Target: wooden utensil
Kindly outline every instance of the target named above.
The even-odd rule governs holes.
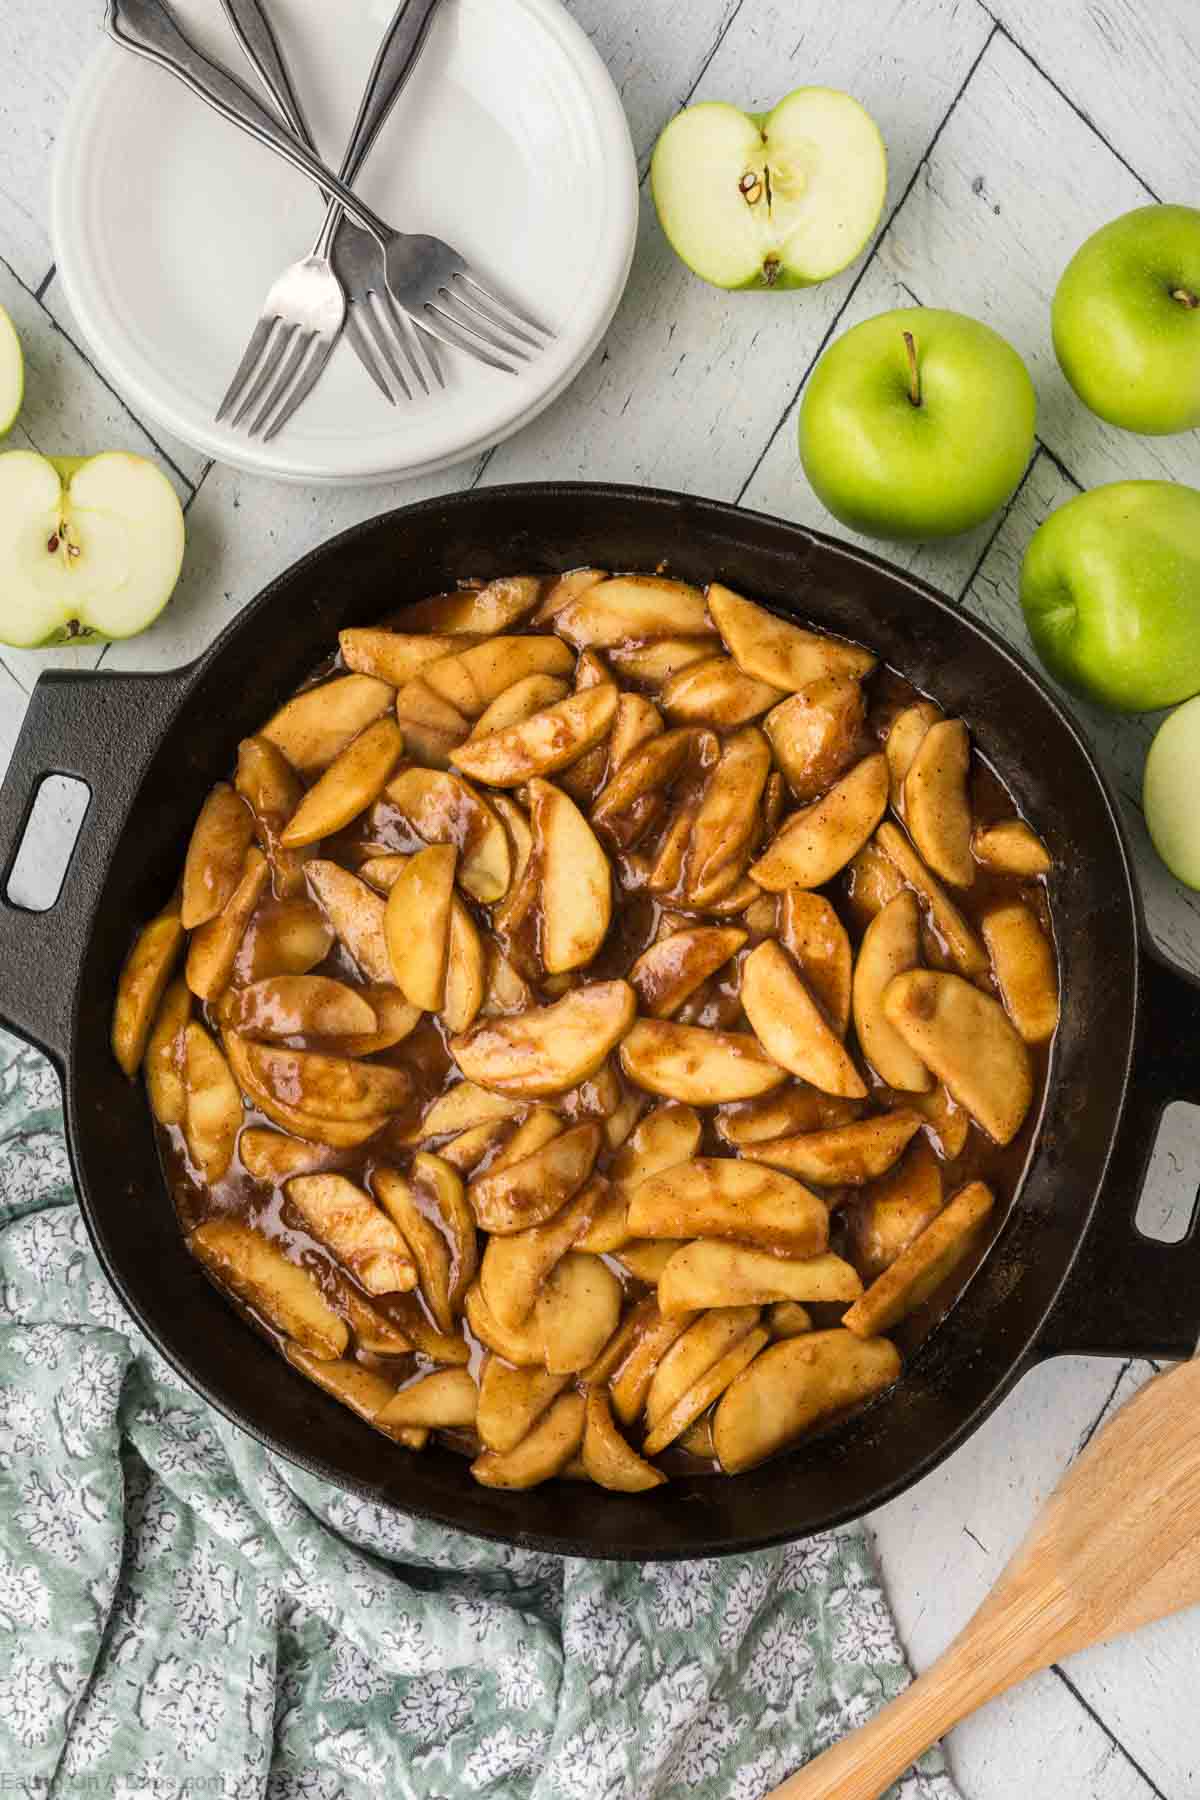
[[[987,1599],[945,1653],[875,1718],[785,1781],[766,1800],[876,1800],[934,1741],[973,1710],[1058,1659],[1200,1602],[1200,1361],[1194,1360],[1154,1379],[1096,1436],[1063,1478]]]

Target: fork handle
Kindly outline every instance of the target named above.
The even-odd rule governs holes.
[[[264,106],[233,76],[199,52],[185,36],[164,0],[109,0],[105,27],[115,42],[170,71],[218,113],[306,175],[315,186],[337,197],[346,213],[385,248],[395,235],[387,224],[266,110]]]
[[[421,52],[438,0],[401,0],[379,47],[340,168],[341,178],[352,185]]]
[[[222,8],[245,56],[257,73],[295,136],[311,151],[316,152],[316,145],[301,108],[268,17],[258,0],[221,0]]]

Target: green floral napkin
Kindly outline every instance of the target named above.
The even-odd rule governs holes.
[[[483,1542],[399,1517],[302,1473],[226,1422],[180,1382],[123,1311],[98,1268],[74,1201],[55,1074],[39,1055],[0,1032],[0,1761],[5,1793],[289,1800],[452,1800],[476,1795],[555,1800],[756,1800],[808,1757],[866,1718],[909,1677],[864,1534],[855,1529],[745,1558],[644,1566],[562,1560]],[[897,1790],[904,1800],[956,1800],[940,1756],[933,1754]]]

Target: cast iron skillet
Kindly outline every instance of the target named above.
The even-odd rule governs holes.
[[[103,1267],[134,1317],[175,1368],[216,1407],[286,1457],[384,1505],[469,1531],[575,1556],[664,1559],[735,1552],[800,1537],[859,1515],[910,1485],[962,1442],[1036,1359],[1070,1350],[1183,1359],[1200,1331],[1200,1233],[1169,1247],[1142,1237],[1132,1222],[1160,1111],[1172,1097],[1200,1101],[1200,986],[1146,949],[1131,864],[1112,797],[1074,726],[1035,676],[995,636],[921,584],[869,556],[790,524],[706,500],[631,488],[550,484],[479,490],[404,508],[343,533],[277,579],[193,666],[162,676],[44,675],[36,688],[0,799],[1,893],[41,777],[55,770],[84,779],[91,804],[56,907],[40,915],[0,902],[0,1016],[50,1055],[63,1078],[69,1147],[86,1222]],[[1017,1203],[957,1306],[911,1357],[899,1384],[872,1407],[793,1453],[744,1476],[679,1481],[648,1497],[555,1483],[523,1495],[483,1490],[451,1452],[401,1453],[297,1374],[230,1309],[185,1250],[162,1180],[143,1091],[120,1075],[107,1042],[114,985],[134,927],[158,908],[177,877],[193,820],[210,783],[231,768],[237,748],[328,651],[340,626],[368,623],[461,577],[584,565],[652,570],[664,558],[679,577],[720,580],[785,612],[864,642],[969,724],[976,742],[1055,853],[1052,898],[1063,975],[1063,1015],[1043,1122]]]

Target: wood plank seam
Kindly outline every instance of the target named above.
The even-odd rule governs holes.
[[[1076,1686],[1059,1663],[1053,1663],[1050,1669],[1077,1703],[1136,1774],[1140,1777],[1155,1800],[1172,1800],[1156,1783]]]
[[[864,278],[875,262],[879,249],[935,151],[942,134],[999,32],[1000,28],[994,21],[992,27],[934,130],[903,191],[889,215],[816,349],[746,476],[735,498],[735,504],[740,504],[777,437],[787,422],[813,369],[830,342]]]
[[[1133,1358],[1129,1358],[1122,1363],[1106,1399],[1082,1437],[1070,1459],[1073,1463],[1087,1447],[1111,1406],[1122,1381],[1133,1364]]]
[[[40,303],[56,273],[56,263],[52,262],[47,272],[34,291],[34,298]]]

